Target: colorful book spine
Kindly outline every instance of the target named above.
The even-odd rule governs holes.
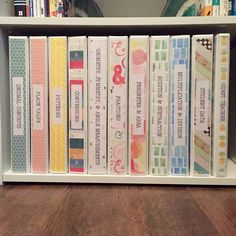
[[[212,138],[212,129],[211,131],[212,123],[212,84],[213,74],[212,70],[213,64],[213,35],[194,35],[192,38],[192,78],[191,89],[192,93],[191,98],[191,148],[191,175],[211,175],[211,154],[212,144],[211,146]]]
[[[220,0],[212,0],[212,16],[219,16],[220,14]]]
[[[26,0],[26,16],[30,16],[30,0]]]
[[[168,123],[169,115],[168,105],[169,103],[169,75],[170,77],[169,69],[169,52],[170,36],[152,36],[150,39],[150,130],[149,153],[149,175],[168,175],[168,129],[169,121]]]
[[[110,36],[108,42],[108,106],[108,169],[108,173],[113,175],[120,174],[127,174],[127,134],[128,136],[127,127],[127,123],[128,92],[127,66],[128,56],[128,36]]]
[[[15,12],[15,16],[22,16],[20,17],[24,16],[27,16],[27,11],[26,0],[14,0],[14,6]]]
[[[63,1],[64,0],[49,0],[50,2],[49,6],[50,10],[50,17],[62,17],[64,16]]]
[[[107,86],[107,37],[88,37],[88,134],[88,172],[91,174],[106,174],[107,152]]]
[[[9,36],[9,59],[10,81],[10,103],[11,125],[11,162],[12,172],[28,172],[30,168],[29,164],[30,158],[30,137],[29,98],[29,62],[28,41],[28,37],[21,37]]]
[[[228,16],[231,16],[232,14],[232,8],[233,0],[229,0],[228,3],[229,1],[228,6]]]
[[[48,70],[47,41],[47,37],[30,37],[30,78],[31,100],[31,173],[47,173],[48,169]]]
[[[50,98],[49,96],[50,110],[50,173],[63,173],[67,172],[67,37],[49,37],[49,90]]]
[[[130,36],[129,51],[129,138],[128,142],[129,148],[129,171],[131,175],[146,175],[148,170],[148,107],[149,71],[149,36]]]
[[[200,5],[199,14],[201,16],[212,16],[213,9],[212,0],[199,0],[200,4],[199,2]]]
[[[56,3],[56,17],[63,17],[64,15],[64,13],[63,0],[57,0]]]
[[[56,17],[57,15],[56,7],[57,5],[57,0],[48,0],[49,2],[49,16],[52,17]]]
[[[227,174],[228,144],[228,120],[229,98],[229,75],[230,53],[230,34],[217,34],[215,37],[215,46],[214,50],[215,54],[214,67],[214,82],[213,89],[214,89],[213,116],[213,175],[219,177],[225,177]]]
[[[220,0],[220,16],[228,16],[229,2],[229,0]]]
[[[69,79],[69,122],[70,120],[69,127],[69,173],[87,173],[87,39],[84,35],[79,37],[68,37],[68,57]]]
[[[189,93],[190,84],[190,36],[188,35],[178,36],[172,36],[171,39],[170,53],[171,63],[171,84],[170,88],[171,92],[170,115],[170,123],[169,127],[170,131],[169,133],[171,138],[170,141],[169,153],[170,159],[170,171],[171,175],[188,175],[189,171],[189,107],[189,100],[190,92]]]

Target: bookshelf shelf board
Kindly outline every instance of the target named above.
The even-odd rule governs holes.
[[[226,25],[232,25],[236,24],[236,18],[233,16],[221,17],[216,17],[101,17],[77,18],[73,17],[69,18],[52,18],[46,17],[42,18],[38,17],[0,17],[0,25],[5,27],[12,26],[16,27],[19,26],[64,26],[62,27],[71,26],[82,26],[86,27],[95,26],[157,26],[164,26],[175,25],[184,26],[188,25],[191,26],[195,26],[199,25],[213,27],[211,26],[223,27]]]
[[[79,183],[96,183],[119,184],[155,184],[186,185],[236,185],[236,165],[229,159],[228,166],[228,173],[227,177],[212,177],[214,176],[207,177],[185,176],[127,176],[129,175],[122,176],[100,175],[93,175],[85,174],[87,175],[69,174],[30,174],[32,173],[24,174],[18,174],[10,172],[5,172],[3,175],[3,182],[47,182]]]
[[[236,25],[236,17],[232,16],[226,17],[126,17],[80,18],[51,18],[47,17],[43,18],[17,17],[0,17],[0,27],[6,34],[11,35],[66,35],[115,35],[148,34],[146,35],[187,34],[214,33],[227,32],[231,33],[231,38],[236,40],[236,33],[235,29]]]

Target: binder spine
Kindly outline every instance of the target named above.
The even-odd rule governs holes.
[[[107,164],[107,37],[88,37],[88,103],[88,126],[89,130],[88,143],[88,172],[91,174],[106,174]]]
[[[28,43],[28,37],[9,36],[9,52],[10,86],[10,102],[11,124],[11,166],[13,172],[24,172],[24,173],[29,171],[30,151],[30,136],[29,103],[29,66]]]
[[[50,103],[50,173],[63,173],[67,172],[67,37],[49,37],[49,87],[50,95],[49,99]]]
[[[69,173],[87,173],[87,39],[84,35],[80,37],[68,37],[68,57],[69,79],[69,131]]]
[[[47,44],[47,37],[30,37],[30,70],[31,104],[31,173],[47,173],[48,169],[48,105],[48,67]]]
[[[171,100],[170,115],[171,115],[169,128],[170,130],[170,147],[169,151],[170,161],[170,175],[188,175],[189,171],[189,96],[190,72],[189,68],[190,64],[190,38],[188,35],[184,36],[172,36],[171,39],[170,55],[171,61]]]
[[[110,36],[108,42],[108,84],[108,173],[114,175],[123,174],[127,174],[127,118],[128,118],[127,114],[128,98],[127,100],[128,90],[127,68],[128,54],[128,36],[122,36],[118,37],[116,36]]]
[[[196,175],[210,175],[211,171],[211,151],[212,147],[211,143],[212,135],[212,110],[211,112],[212,104],[212,79],[213,75],[212,71],[213,65],[213,35],[194,35],[192,38],[192,78],[191,89],[192,93],[191,100],[191,112],[192,116],[191,121],[191,174]]]
[[[131,175],[146,175],[148,171],[148,105],[149,71],[149,36],[130,36],[129,55],[129,159],[129,171]]]
[[[213,175],[220,177],[224,177],[227,175],[228,143],[228,120],[229,98],[229,75],[230,53],[230,34],[219,34],[215,36],[215,46],[214,76],[214,85],[213,87],[214,91],[213,122]]]
[[[154,175],[167,175],[169,171],[168,170],[168,134],[169,104],[169,82],[170,84],[169,75],[170,77],[169,68],[169,52],[170,36],[152,36],[150,39],[150,130],[149,153],[149,174]]]

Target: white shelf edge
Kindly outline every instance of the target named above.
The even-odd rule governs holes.
[[[236,24],[236,16],[224,16],[222,17],[92,17],[76,18],[72,17],[64,18],[34,17],[36,18],[28,17],[0,17],[0,26],[31,26],[35,25],[40,26],[83,26],[87,27],[92,26],[157,26],[155,25],[163,26],[180,25],[178,26],[185,25],[192,25],[190,26],[197,25],[222,25],[222,26],[230,24]]]
[[[69,174],[34,174],[28,173],[24,174],[18,173],[13,173],[9,171],[3,174],[3,182],[29,182],[52,183],[97,183],[120,184],[160,184],[183,185],[236,185],[236,165],[229,159],[228,166],[228,177],[216,177],[212,176],[208,177],[186,176],[149,176],[151,175],[143,176],[134,176],[126,175],[122,176],[102,175],[93,175],[85,174],[87,175]]]

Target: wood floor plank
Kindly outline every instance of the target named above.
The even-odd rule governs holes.
[[[190,192],[202,211],[207,215],[211,222],[215,227],[220,234],[221,235],[230,235],[228,236],[236,235],[236,188],[217,188],[188,188],[189,193]]]
[[[235,227],[236,221],[236,189],[232,188],[192,188],[170,186],[101,185],[72,184],[68,185],[38,184],[11,184],[0,187],[0,235],[8,236],[17,235],[32,236],[30,235],[63,236],[79,235],[94,236],[137,236],[180,235],[202,235],[206,236],[211,235],[236,235]]]

